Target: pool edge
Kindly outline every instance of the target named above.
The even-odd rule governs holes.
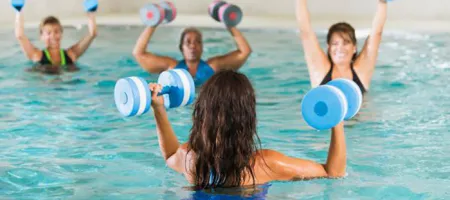
[[[450,21],[438,20],[431,21],[429,20],[389,20],[388,18],[384,30],[387,31],[405,31],[426,32],[441,33],[446,32],[450,33]],[[279,17],[274,17],[244,16],[243,21],[236,27],[244,29],[254,29],[297,30],[297,23],[295,18]],[[213,20],[211,17],[203,15],[178,15],[172,23],[168,24],[160,25],[162,27],[183,27],[192,26],[206,28],[223,28],[224,25]],[[119,26],[123,25],[136,26],[140,26],[144,27],[138,15],[128,14],[121,15],[99,15],[96,19],[98,25],[114,25]],[[350,23],[358,30],[369,30],[372,23],[371,20],[363,19],[313,19],[312,23],[314,30],[326,30],[334,23],[340,21],[346,21]],[[87,24],[87,19],[78,17],[76,18],[61,18],[61,23],[66,26],[80,27]],[[38,28],[40,21],[29,21],[25,23],[25,28]],[[13,29],[13,24],[1,24],[0,29]]]

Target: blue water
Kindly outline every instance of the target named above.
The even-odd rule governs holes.
[[[115,107],[113,99],[113,88],[116,80],[123,77],[138,75],[150,80],[156,80],[157,76],[149,75],[138,66],[131,54],[133,46],[143,27],[110,27],[99,27],[99,36],[79,62],[80,72],[55,76],[33,74],[23,71],[31,65],[22,54],[11,30],[0,31],[0,89],[0,199],[189,199],[199,194],[190,191],[184,177],[167,168],[159,150],[152,112],[140,117],[122,118]],[[379,57],[371,87],[360,112],[354,119],[346,123],[346,134],[348,149],[348,174],[344,179],[330,180],[324,179],[294,182],[273,182],[263,195],[268,199],[450,199],[450,125],[448,121],[450,114],[450,34],[393,32],[386,29],[380,49]],[[264,148],[271,148],[292,156],[325,162],[330,138],[329,131],[315,131],[306,125],[301,115],[300,105],[303,95],[311,88],[300,42],[295,31],[278,31],[244,30],[254,52],[241,70],[251,79],[257,92],[258,130]],[[234,43],[228,33],[222,29],[202,29],[204,36],[204,58],[233,50]],[[180,58],[177,45],[181,28],[159,28],[148,48],[162,54]],[[186,142],[191,123],[191,107],[169,110],[171,122],[181,142]],[[67,47],[77,41],[87,30],[65,29],[63,46]],[[37,40],[38,34],[37,30],[26,30],[32,41],[42,46]],[[365,31],[358,31],[360,48],[364,40]],[[318,32],[321,43],[325,48],[325,32]]]

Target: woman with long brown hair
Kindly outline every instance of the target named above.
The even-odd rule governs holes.
[[[372,28],[370,34],[366,40],[361,52],[358,55],[357,48],[357,42],[355,34],[355,29],[349,24],[345,22],[341,22],[334,24],[329,28],[327,36],[327,54],[322,50],[316,35],[311,27],[309,12],[307,6],[307,0],[297,0],[296,10],[296,14],[300,32],[300,36],[302,43],[309,73],[312,87],[325,84],[334,79],[339,78],[346,78],[354,81],[363,93],[369,89],[371,80],[375,67],[378,51],[382,36],[383,29],[387,16],[387,0],[378,0],[377,10],[372,23]]]
[[[194,105],[192,118],[193,124],[188,142],[184,144],[180,144],[170,124],[163,102],[163,98],[156,94],[161,91],[161,86],[153,83],[149,85],[152,95],[152,107],[156,123],[158,137],[161,152],[168,166],[178,172],[183,174],[189,182],[200,189],[222,187],[233,187],[262,184],[272,181],[307,179],[323,177],[341,177],[345,175],[346,161],[346,148],[343,123],[339,124],[331,130],[331,140],[327,161],[324,165],[313,161],[290,157],[274,150],[260,149],[260,141],[256,129],[257,125],[255,91],[247,77],[241,73],[230,70],[225,70],[215,74],[203,85]]]

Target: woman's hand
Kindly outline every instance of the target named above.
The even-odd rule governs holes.
[[[158,93],[160,93],[162,89],[162,86],[159,84],[154,83],[150,83],[149,86],[149,88],[151,92],[151,100],[152,98],[151,106],[154,108],[164,107],[164,99],[162,95],[158,95]]]

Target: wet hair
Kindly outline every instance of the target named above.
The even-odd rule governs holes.
[[[256,107],[255,92],[248,78],[241,73],[230,70],[224,70],[216,73],[203,85],[194,105],[193,115],[192,116],[193,124],[188,142],[189,151],[195,152],[194,155],[195,167],[193,173],[195,186],[199,189],[222,187],[236,187],[241,185],[242,181],[253,179],[253,185],[255,185],[255,175],[253,169],[255,163],[255,159],[254,155],[261,143],[256,131],[257,118],[256,117]],[[212,179],[210,183],[210,175]]]
[[[180,38],[179,47],[179,48],[181,52],[183,51],[182,48],[183,44],[186,34],[193,32],[199,35],[201,40],[202,40],[202,35],[200,31],[196,28],[192,27],[187,27],[189,28],[185,28],[181,34]]]
[[[333,24],[329,29],[327,36],[327,44],[330,44],[331,38],[334,33],[337,33],[341,35],[341,37],[347,38],[344,36],[347,36],[351,41],[354,45],[357,45],[357,41],[356,37],[355,30],[351,25],[345,22],[338,22],[340,23]],[[358,52],[356,52],[353,54],[352,61],[353,61],[356,59]],[[331,56],[327,52],[329,61],[332,62]]]
[[[57,25],[61,27],[61,31],[63,30],[60,22],[59,19],[53,16],[49,16],[45,18],[44,18],[41,23],[40,26],[40,33],[42,33],[42,30],[45,25]]]

